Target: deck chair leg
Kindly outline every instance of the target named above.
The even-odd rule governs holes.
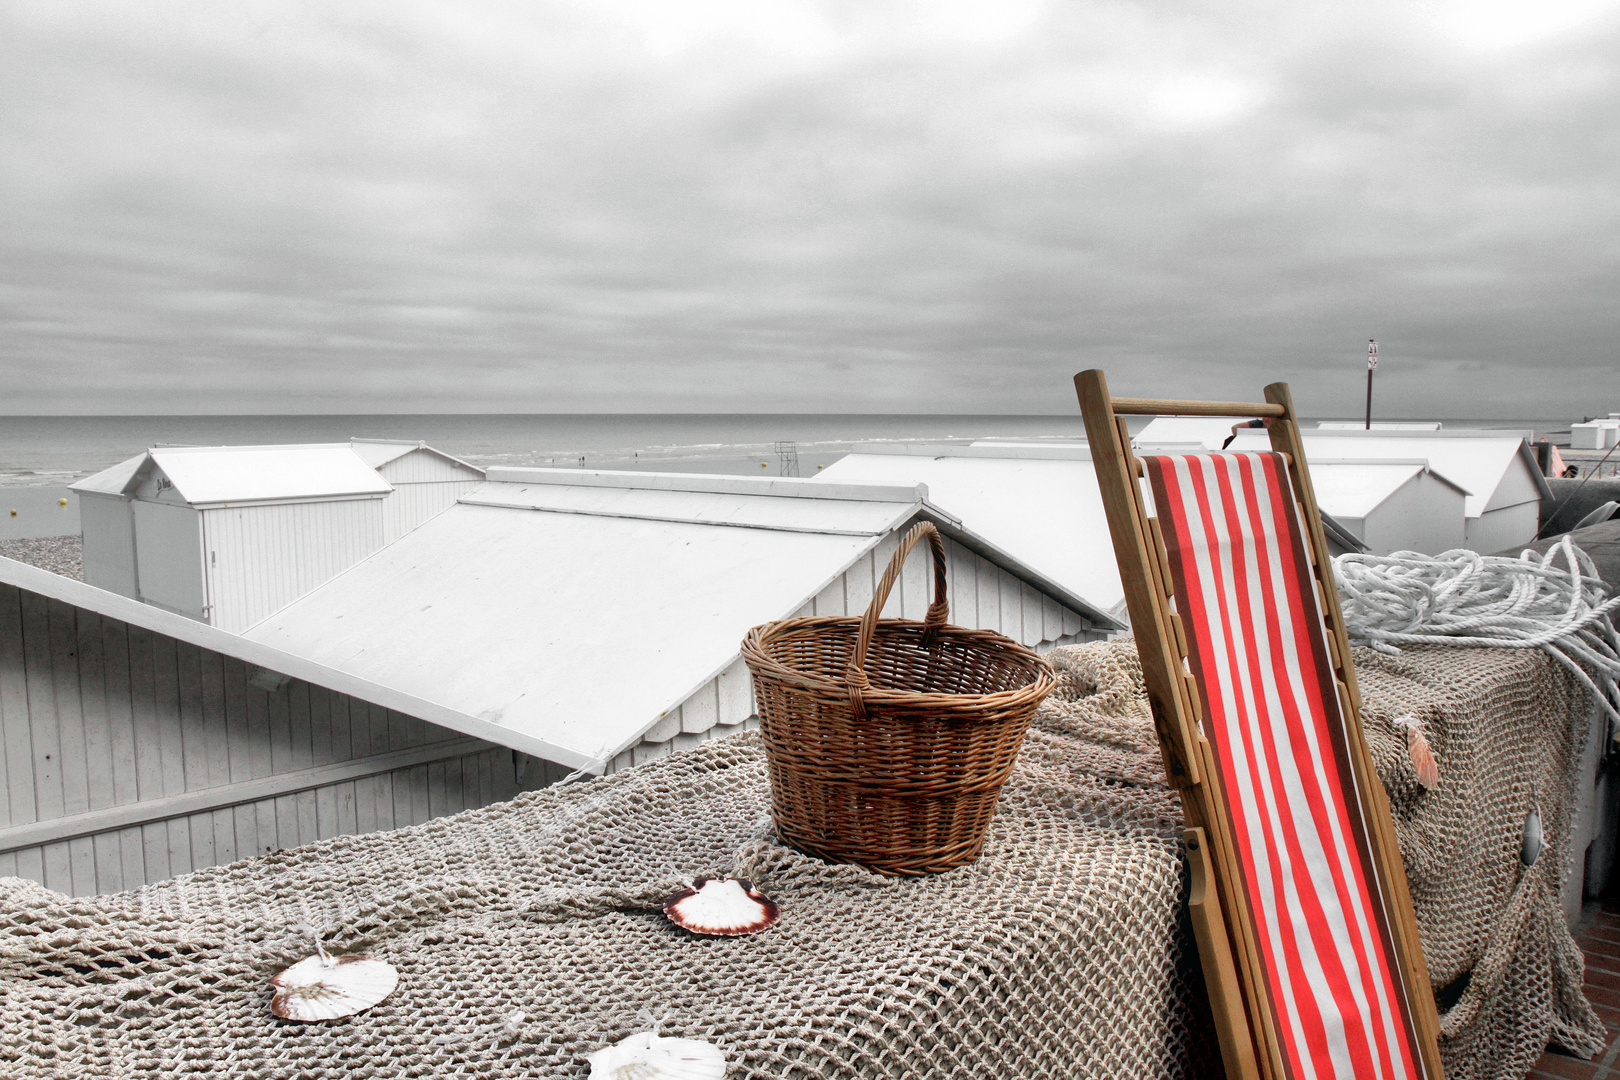
[[[1221,905],[1207,840],[1203,828],[1191,828],[1184,831],[1190,874],[1188,905],[1226,1076],[1231,1078],[1257,1076],[1252,1037],[1243,1009],[1243,996]]]

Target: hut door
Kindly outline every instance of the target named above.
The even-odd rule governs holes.
[[[137,541],[138,584],[142,601],[206,622],[200,513],[190,507],[138,500],[132,503]]]

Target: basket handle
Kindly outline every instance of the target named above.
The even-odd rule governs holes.
[[[871,685],[864,668],[880,614],[911,551],[923,536],[928,537],[934,570],[933,600],[927,610],[925,618],[925,641],[931,640],[936,630],[945,624],[949,611],[947,595],[948,585],[944,544],[936,526],[931,522],[923,521],[914,526],[902,539],[887,568],[861,621],[855,652],[846,671],[846,691],[855,716],[859,719],[866,719],[864,695]]]

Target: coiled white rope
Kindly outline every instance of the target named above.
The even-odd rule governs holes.
[[[1348,637],[1355,644],[1366,644],[1385,653],[1399,653],[1399,645],[1424,643],[1542,649],[1575,674],[1615,724],[1620,725],[1620,638],[1608,616],[1620,606],[1620,596],[1609,599],[1592,559],[1566,536],[1543,555],[1527,550],[1517,559],[1483,555],[1459,549],[1432,556],[1406,551],[1382,557],[1351,553],[1333,560]],[[1620,726],[1611,729],[1620,737]]]

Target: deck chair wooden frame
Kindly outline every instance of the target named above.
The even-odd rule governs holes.
[[[1074,376],[1169,781],[1182,798],[1190,873],[1189,907],[1226,1076],[1293,1080],[1344,1073],[1342,1066],[1322,1069],[1322,1055],[1302,1054],[1298,1010],[1285,1001],[1277,961],[1276,921],[1266,924],[1269,946],[1263,946],[1251,887],[1240,858],[1233,807],[1228,803],[1221,762],[1205,733],[1197,656],[1189,657],[1189,628],[1173,605],[1186,573],[1173,564],[1161,522],[1149,513],[1139,479],[1152,473],[1162,479],[1169,457],[1144,464],[1134,455],[1124,417],[1132,415],[1195,415],[1268,420],[1272,455],[1255,456],[1251,468],[1285,469],[1314,586],[1299,583],[1300,595],[1313,594],[1326,648],[1312,651],[1327,661],[1335,691],[1322,694],[1328,724],[1340,724],[1338,781],[1351,781],[1345,799],[1360,811],[1357,871],[1381,932],[1371,944],[1380,950],[1389,980],[1393,982],[1402,1022],[1380,1030],[1401,1041],[1396,1068],[1357,1061],[1354,1075],[1442,1079],[1437,1015],[1387,797],[1377,777],[1359,721],[1359,695],[1331,566],[1288,386],[1280,382],[1265,387],[1265,403],[1212,402],[1111,398],[1102,371],[1090,370]],[[1252,847],[1256,816],[1249,816],[1249,843]]]

